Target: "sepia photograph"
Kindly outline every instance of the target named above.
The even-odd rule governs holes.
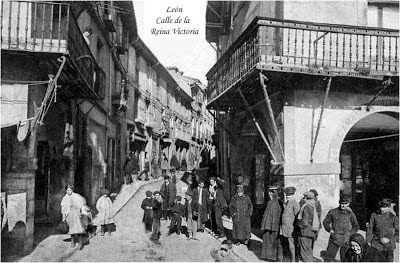
[[[399,262],[399,0],[274,0],[252,1],[162,0],[75,1],[1,0],[1,99],[1,262]]]

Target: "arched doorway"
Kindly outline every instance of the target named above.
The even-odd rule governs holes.
[[[367,223],[372,212],[376,211],[379,200],[385,197],[392,199],[397,203],[399,196],[399,121],[399,112],[380,111],[371,114],[367,114],[356,122],[347,132],[341,145],[339,159],[342,167],[340,178],[342,184],[340,188],[340,193],[347,193],[351,195],[352,199],[351,207],[356,215],[361,229],[365,230]]]

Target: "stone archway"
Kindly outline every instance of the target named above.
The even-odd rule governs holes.
[[[362,119],[373,114],[378,113],[388,112],[399,113],[399,107],[395,106],[375,106],[367,111],[365,107],[360,110],[354,110],[349,114],[345,118],[338,127],[334,135],[329,147],[328,154],[328,159],[330,163],[339,163],[340,151],[344,140],[346,136],[353,126]]]

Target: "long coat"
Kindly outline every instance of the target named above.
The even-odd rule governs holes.
[[[282,206],[281,202],[278,197],[279,196],[274,196],[267,204],[263,217],[261,225],[261,229],[264,233],[263,234],[262,255],[261,253],[262,258],[265,258],[269,260],[277,260],[279,255],[278,254],[278,247],[279,245],[278,240],[278,236],[281,222],[282,212]]]
[[[63,198],[61,202],[61,212],[65,217],[66,215],[66,223],[67,221],[69,228],[69,232],[67,233],[71,235],[74,234],[80,234],[85,233],[85,229],[81,220],[81,209],[86,203],[86,202],[85,198],[80,195],[76,193],[72,193],[71,195],[66,194]]]
[[[298,224],[300,231],[299,235],[302,237],[315,238],[316,238],[317,234],[317,231],[312,230],[313,223],[314,217],[314,206],[311,204],[305,204],[301,211],[300,210],[299,216],[300,218]]]
[[[142,202],[141,207],[144,211],[143,220],[144,223],[148,224],[152,223],[153,219],[153,209],[152,211],[153,199],[151,198],[145,198]],[[151,209],[146,208],[148,207],[151,207]]]
[[[368,243],[371,243],[371,246],[381,251],[386,251],[395,250],[396,246],[395,242],[398,242],[399,238],[399,219],[390,212],[384,213],[379,212],[371,214],[370,222],[367,231],[366,237]],[[380,239],[385,237],[389,239],[389,242],[385,244],[380,243]]]
[[[243,194],[242,196],[235,194],[232,199],[229,206],[230,210],[230,214],[232,215],[233,221],[233,239],[238,239],[243,240],[251,238],[251,216],[253,212],[253,206],[250,199],[247,195]]]
[[[197,203],[199,205],[201,214],[199,215],[202,223],[207,221],[208,219],[208,213],[209,193],[207,189],[205,188],[202,189],[202,192],[201,203],[199,203],[199,187],[198,187],[193,190],[193,201]]]
[[[112,202],[110,198],[108,197],[101,196],[98,200],[96,204],[96,208],[98,211],[97,219],[99,223],[99,224],[103,225],[107,224],[114,223],[113,219],[111,218],[113,217],[112,212]]]
[[[300,210],[300,206],[298,202],[293,198],[292,199],[292,200],[285,204],[284,203],[284,208],[282,216],[282,222],[280,228],[280,234],[284,236],[285,237],[292,237],[293,232],[294,228],[294,222],[296,218],[296,217]]]
[[[338,207],[333,209],[329,211],[327,215],[323,221],[323,225],[326,231],[329,232],[333,229],[334,233],[330,235],[330,240],[334,243],[341,247],[344,247],[346,242],[349,241],[350,235],[357,232],[359,229],[359,225],[355,215],[350,209],[343,209],[343,210]]]
[[[165,181],[160,188],[160,193],[163,199],[163,209],[171,209],[174,203],[174,199],[176,195],[177,192],[176,185],[171,182],[170,181],[168,185],[166,185]]]

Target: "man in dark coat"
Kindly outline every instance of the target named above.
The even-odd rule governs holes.
[[[386,262],[385,256],[378,250],[368,245],[365,241],[362,235],[358,233],[353,233],[350,237],[348,242],[347,242],[350,247],[346,252],[343,259],[344,262]]]
[[[340,197],[339,204],[340,204],[338,208],[335,208],[329,211],[323,222],[323,225],[326,231],[330,233],[330,236],[326,253],[325,261],[334,261],[337,253],[340,247],[340,257],[342,261],[345,251],[349,248],[346,244],[349,240],[350,236],[355,233],[359,230],[359,225],[356,217],[353,212],[349,207],[350,201],[350,197],[345,195]]]
[[[394,262],[394,252],[393,252],[396,248],[396,243],[399,239],[399,221],[398,217],[394,215],[390,212],[391,201],[386,198],[379,202],[380,210],[377,212],[372,214],[370,220],[367,230],[367,241],[369,245],[378,250],[385,256],[387,262]]]
[[[163,199],[163,213],[162,218],[165,220],[172,217],[171,210],[172,207],[174,203],[174,199],[176,195],[177,192],[176,185],[171,182],[170,181],[170,176],[166,175],[165,177],[164,175],[164,182],[161,186],[160,191],[160,193]]]
[[[298,239],[300,251],[300,258],[302,262],[313,262],[313,249],[312,244],[317,235],[317,231],[319,230],[319,221],[315,205],[315,197],[313,192],[309,191],[304,193],[305,198],[305,202],[301,208],[297,218],[298,220],[298,226],[300,231]]]
[[[172,208],[172,212],[173,214],[170,225],[169,234],[171,234],[175,232],[175,230],[177,234],[180,235],[181,231],[182,217],[183,217],[185,212],[184,209],[185,209],[183,204],[181,202],[181,196],[177,196],[176,195],[174,204]]]
[[[150,165],[148,160],[146,156],[145,160],[144,169],[138,176],[138,180],[142,180],[142,175],[145,174],[145,180],[148,181],[149,179],[149,177]]]
[[[153,210],[153,232],[151,238],[151,240],[156,241],[160,238],[161,233],[160,232],[160,219],[162,215],[162,208],[163,200],[160,194],[160,192],[156,191],[152,194],[154,194],[153,202],[152,206]]]
[[[225,236],[222,218],[223,213],[224,209],[228,208],[227,202],[226,202],[222,188],[217,182],[218,179],[221,182],[220,178],[216,179],[215,177],[211,177],[210,180],[209,192],[210,196],[209,195],[210,204],[211,210],[210,208],[211,221],[212,231],[217,234],[219,238],[224,238]]]
[[[243,185],[237,185],[237,193],[232,197],[229,208],[230,208],[230,214],[232,215],[233,223],[232,235],[234,242],[235,240],[235,245],[239,245],[242,241],[247,247],[251,234],[251,216],[253,212],[253,206],[249,197],[244,194],[244,189]]]
[[[141,208],[144,210],[143,221],[145,225],[145,229],[146,233],[150,232],[152,231],[153,215],[153,209],[152,207],[153,203],[152,192],[150,191],[146,191],[146,198],[142,201]]]
[[[278,236],[280,228],[281,221],[282,215],[282,203],[279,198],[277,193],[278,187],[276,186],[269,186],[269,194],[270,200],[267,204],[263,217],[261,225],[261,229],[263,232],[263,241],[262,248],[261,257],[267,260],[281,261],[283,258],[282,247],[279,241]]]
[[[193,200],[198,206],[198,210],[197,229],[198,232],[204,232],[205,227],[205,223],[208,219],[208,199],[209,195],[208,191],[204,186],[204,180],[199,178],[198,182],[198,186],[193,191]]]
[[[295,243],[293,235],[294,227],[294,223],[297,216],[300,210],[300,206],[298,202],[294,199],[294,195],[297,189],[293,187],[287,187],[284,189],[286,200],[284,204],[284,208],[282,216],[282,220],[280,228],[280,234],[279,238],[282,245],[283,251],[289,250],[290,252],[291,261],[295,263]]]

